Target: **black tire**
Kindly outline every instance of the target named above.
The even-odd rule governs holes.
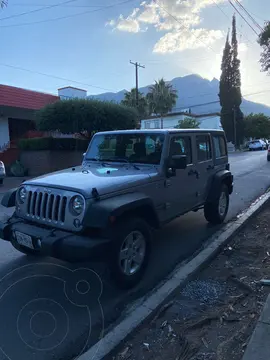
[[[112,279],[119,288],[124,289],[129,289],[137,285],[142,278],[149,262],[149,260],[151,249],[151,230],[147,223],[143,220],[139,218],[129,218],[124,220],[113,228],[113,233],[112,246],[109,260]],[[141,265],[138,269],[134,274],[126,275],[122,267],[125,265],[121,263],[120,258],[120,252],[122,248],[126,243],[128,235],[133,233],[142,234],[144,241],[144,254],[143,259]]]
[[[270,161],[270,156],[267,156],[267,161]]]
[[[218,195],[215,200],[214,200],[210,202],[206,202],[204,206],[204,215],[207,221],[212,224],[216,225],[218,224],[222,224],[224,221],[228,212],[229,204],[229,194],[227,185],[223,183],[221,187]],[[222,212],[221,213],[220,204],[220,200],[222,195],[225,196],[226,201],[226,205]]]
[[[4,179],[0,179],[0,185],[3,185],[4,181]]]

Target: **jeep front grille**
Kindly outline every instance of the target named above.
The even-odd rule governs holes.
[[[45,192],[33,191],[29,191],[28,193],[26,205],[27,215],[33,218],[47,222],[63,223],[65,222],[67,202],[67,197],[53,194],[49,194]]]

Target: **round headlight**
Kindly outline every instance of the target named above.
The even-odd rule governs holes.
[[[25,187],[23,187],[19,189],[18,196],[19,201],[22,205],[25,201],[27,196],[27,191]]]
[[[84,210],[84,200],[82,196],[75,196],[72,200],[71,207],[73,211],[76,215],[80,215]]]

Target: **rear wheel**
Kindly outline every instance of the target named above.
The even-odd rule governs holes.
[[[151,242],[151,231],[147,223],[143,220],[139,218],[130,218],[118,224],[113,232],[113,236],[112,247],[110,257],[110,266],[112,278],[118,287],[125,289],[132,288],[141,280],[143,276],[149,261]]]
[[[219,224],[223,223],[225,219],[228,212],[229,204],[229,193],[228,188],[226,184],[222,184],[218,195],[213,201],[206,202],[204,206],[204,213],[206,220],[210,223],[215,224]]]

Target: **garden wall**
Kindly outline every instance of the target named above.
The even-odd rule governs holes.
[[[61,151],[41,150],[37,151],[33,150],[34,151],[22,151],[20,156],[20,160],[22,164],[28,171],[28,176],[33,176],[33,177],[60,170],[71,167],[80,165],[82,163],[83,155],[83,151]]]

